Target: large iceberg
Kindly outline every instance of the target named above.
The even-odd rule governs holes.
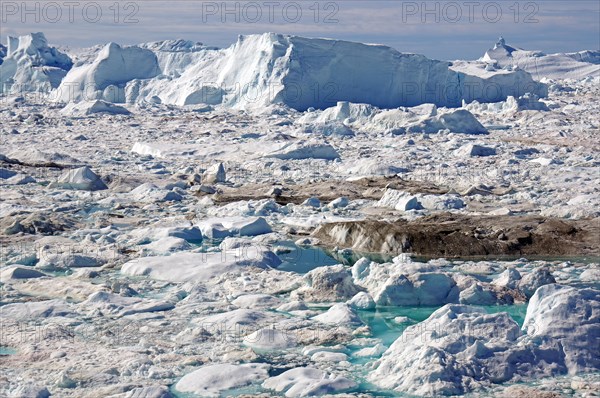
[[[544,97],[547,93],[546,86],[533,80],[524,70],[486,70],[486,62],[448,62],[429,59],[422,55],[402,53],[386,46],[267,33],[260,35],[240,36],[235,44],[225,49],[217,49],[182,41],[153,43],[138,47],[121,48],[113,42],[105,47],[94,62],[74,68],[64,79],[57,96],[60,100],[104,99],[113,102],[151,101],[177,105],[208,104],[223,104],[230,107],[246,108],[263,107],[272,104],[283,104],[298,110],[305,110],[312,107],[323,109],[333,106],[339,101],[370,104],[382,108],[393,108],[431,103],[439,106],[460,107],[463,101],[495,102],[504,100],[509,96],[517,97],[529,92]]]

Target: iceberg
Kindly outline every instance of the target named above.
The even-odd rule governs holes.
[[[8,47],[0,46],[0,94],[5,93],[17,94],[28,91],[41,92],[47,92],[59,86],[60,82],[71,68],[73,64],[69,56],[48,45],[47,40],[43,33],[32,33],[28,35],[17,37],[8,36]]]
[[[256,35],[240,36],[235,44],[225,49],[219,49],[184,43],[123,47],[111,42],[101,51],[93,62],[74,67],[64,78],[54,97],[63,102],[99,99],[115,102],[157,102],[173,105],[218,104],[241,109],[263,108],[273,104],[282,104],[301,111],[311,108],[326,109],[341,101],[370,104],[380,108],[393,108],[431,103],[439,106],[460,107],[463,101],[496,102],[506,100],[507,96],[519,97],[528,92],[543,97],[547,95],[547,86],[536,81],[524,70],[487,70],[485,62],[448,62],[429,59],[423,55],[403,53],[386,46],[327,39],[316,39],[270,33]]]

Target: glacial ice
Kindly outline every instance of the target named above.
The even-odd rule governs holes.
[[[484,310],[469,306],[449,304],[437,310],[424,322],[408,327],[375,364],[376,369],[368,378],[382,387],[425,396],[431,396],[463,394],[486,385],[503,382],[516,378],[526,379],[567,373],[572,374],[598,369],[600,324],[598,320],[600,302],[599,291],[591,289],[580,289],[553,284],[539,288],[530,301],[522,332],[514,320],[506,313],[487,314]]]
[[[523,329],[535,344],[539,344],[544,348],[556,350],[561,358],[552,358],[558,363],[564,366],[569,374],[596,371],[600,366],[600,291],[593,289],[581,289],[555,284],[549,284],[538,288],[530,301],[524,322]]]
[[[116,103],[146,101],[183,106],[194,104],[221,104],[236,108],[258,108],[273,104],[283,104],[301,111],[311,108],[324,109],[333,106],[339,101],[370,104],[382,108],[393,108],[431,103],[441,106],[459,107],[463,101],[496,102],[504,100],[509,96],[518,97],[530,92],[543,97],[547,92],[546,85],[533,81],[528,73],[522,70],[486,70],[484,62],[447,62],[432,60],[421,55],[402,53],[385,46],[266,33],[261,35],[240,36],[237,42],[228,48],[220,49],[198,46],[177,46],[177,51],[168,43],[123,47],[113,43],[107,44],[92,62],[76,66],[65,76],[54,94],[55,99],[64,102],[101,99]],[[424,125],[424,129],[437,128],[453,121],[447,117],[441,117],[433,128]],[[456,115],[461,121],[465,117]]]
[[[408,327],[383,355],[374,372],[369,376],[370,380],[382,387],[424,396],[458,395],[466,393],[482,379],[493,378],[498,381],[509,379],[512,374],[506,374],[504,368],[508,366],[502,353],[520,336],[519,326],[506,313],[488,314],[484,311],[475,307],[456,305],[446,305],[436,311],[424,322]]]
[[[600,66],[598,62],[599,55],[599,51],[589,51],[577,53],[571,53],[545,54],[539,51],[529,51],[507,45],[505,40],[501,37],[493,47],[487,51],[481,59],[484,62],[506,69],[521,69],[531,73],[532,77],[539,80],[543,78],[556,79],[581,79],[590,76],[597,76],[600,72]]]
[[[0,93],[21,93],[29,91],[39,91],[48,92],[52,89],[57,87],[70,69],[73,64],[70,58],[53,47],[49,46],[46,38],[43,33],[32,33],[26,36],[14,37],[8,37],[8,47],[1,51],[5,53],[0,64]]]
[[[306,285],[292,292],[292,298],[301,298],[305,301],[310,302],[321,302],[340,301],[347,300],[355,296],[361,289],[354,284],[350,272],[342,265],[318,267],[308,272],[305,276]]]
[[[73,169],[61,175],[59,179],[49,184],[48,188],[57,188],[81,190],[93,191],[109,189],[108,188],[105,183],[101,180],[99,176],[92,171],[88,166],[84,166],[84,167]]]
[[[93,63],[80,65],[73,67],[62,80],[61,84],[53,95],[54,99],[58,101],[69,102],[92,101],[98,99],[114,103],[120,103],[125,102],[125,84],[135,79],[147,79],[155,77],[159,74],[158,60],[153,52],[136,46],[122,47],[115,43],[109,43],[99,52]]]
[[[311,132],[328,132],[322,127],[337,124],[350,130],[368,133],[389,133],[393,134],[416,133],[437,133],[441,131],[447,131],[455,133],[472,134],[485,134],[489,132],[467,109],[457,109],[439,108],[431,104],[382,110],[367,104],[358,104],[346,102],[338,102],[336,106],[320,111],[307,112],[296,121]]]

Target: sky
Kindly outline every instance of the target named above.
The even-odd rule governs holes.
[[[235,42],[239,34],[272,32],[313,37],[322,37],[388,45],[402,52],[421,53],[431,58],[447,60],[479,58],[502,35],[508,44],[521,48],[549,53],[600,49],[600,0],[487,1],[475,0],[456,1],[348,0],[329,1],[325,0],[189,1],[167,1],[147,0],[143,1],[111,0],[106,1],[68,0],[40,1],[0,0],[0,37],[4,43],[7,35],[16,36],[34,32],[44,32],[50,44],[81,48],[112,41],[127,45],[159,40],[181,38],[200,42],[211,46],[226,47]]]

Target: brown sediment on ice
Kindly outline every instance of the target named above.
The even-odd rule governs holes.
[[[283,185],[283,193],[279,196],[273,197],[267,193],[273,185],[259,184],[248,184],[241,187],[220,187],[220,192],[213,197],[214,203],[221,204],[244,200],[272,198],[278,203],[284,205],[288,203],[299,204],[311,197],[317,197],[323,202],[328,202],[343,196],[350,200],[361,199],[380,200],[386,187],[401,190],[413,194],[419,193],[428,194],[446,194],[449,190],[429,182],[403,179],[396,176],[366,177],[353,180],[335,180],[321,181],[305,184]]]
[[[563,220],[534,216],[478,216],[441,213],[410,221],[400,219],[393,221],[368,220],[330,223],[322,225],[312,233],[323,245],[350,248],[360,252],[399,253],[410,253],[421,256],[434,257],[460,257],[498,255],[561,256],[598,256],[600,252],[600,219],[574,220]]]

